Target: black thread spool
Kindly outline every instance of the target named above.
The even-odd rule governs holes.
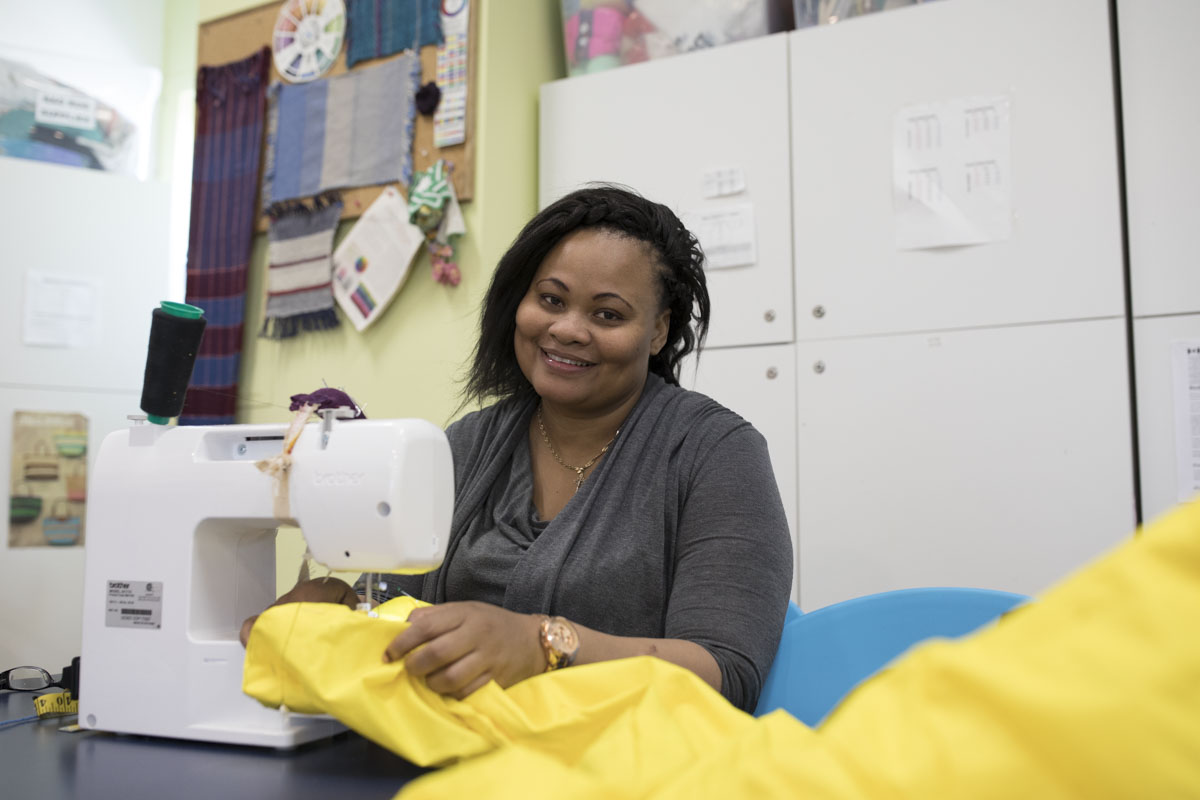
[[[158,424],[165,424],[182,412],[197,353],[207,322],[202,315],[204,310],[187,304],[165,301],[153,311],[140,408],[147,413],[149,421]]]

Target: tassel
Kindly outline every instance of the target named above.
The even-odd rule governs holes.
[[[302,331],[318,331],[327,330],[339,327],[340,321],[334,309],[330,308],[288,317],[265,318],[259,337],[276,340],[293,338]]]

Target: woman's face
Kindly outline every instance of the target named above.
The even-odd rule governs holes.
[[[663,348],[668,332],[669,310],[659,310],[657,268],[645,243],[596,229],[582,229],[563,238],[542,262],[517,310],[514,349],[521,370],[545,402],[576,413],[604,414],[638,398],[646,379],[649,358]]]

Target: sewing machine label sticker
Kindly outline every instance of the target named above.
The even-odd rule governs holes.
[[[109,580],[107,586],[106,627],[115,627],[153,629],[160,629],[162,613],[162,582],[120,581]]]

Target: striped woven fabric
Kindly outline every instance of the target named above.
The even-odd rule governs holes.
[[[352,67],[359,61],[382,57],[418,47],[440,44],[444,42],[440,14],[441,0],[347,0],[348,37],[347,48],[347,66]]]
[[[267,158],[263,179],[264,204],[314,196],[327,190],[398,182],[406,184],[411,180],[413,123],[415,112],[415,93],[420,74],[420,61],[410,52],[381,64],[360,69],[330,78],[302,84],[278,84],[269,91]]]
[[[269,231],[267,297],[264,321],[260,336],[277,339],[294,337],[302,330],[325,330],[339,325],[331,287],[333,237],[343,206],[340,196],[317,197],[311,207],[296,202],[274,208],[271,213],[271,226]]]
[[[245,60],[219,66],[199,68],[196,93],[197,110],[188,255],[186,301],[203,309],[208,322],[197,357],[184,408],[178,421],[182,424],[227,424],[235,421],[238,371],[242,346],[246,275],[256,217],[255,204],[265,112],[265,95],[270,61],[269,50],[265,48]]]

